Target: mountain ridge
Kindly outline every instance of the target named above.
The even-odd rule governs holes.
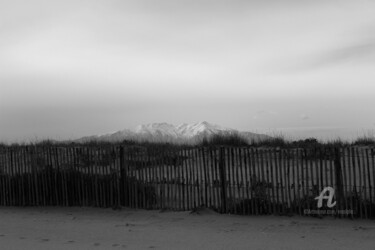
[[[128,129],[120,130],[115,132],[101,135],[85,136],[74,141],[83,143],[93,141],[120,142],[125,140],[142,141],[159,142],[182,143],[198,143],[204,139],[214,135],[221,134],[221,135],[236,134],[250,142],[258,141],[269,138],[269,136],[263,134],[259,134],[247,131],[239,131],[235,129],[222,127],[205,121],[201,122],[193,123],[190,124],[184,123],[177,125],[170,124],[165,122],[144,124],[137,126],[134,130]]]

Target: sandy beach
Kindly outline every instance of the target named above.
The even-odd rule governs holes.
[[[375,222],[370,220],[357,220],[326,218],[321,219],[295,216],[291,217],[271,216],[245,216],[216,214],[208,210],[204,210],[197,213],[183,212],[134,210],[126,209],[119,210],[91,208],[60,208],[50,207],[44,208],[29,207],[25,208],[15,207],[1,207],[0,212],[0,249],[8,250],[33,249],[122,249],[306,249],[375,249]]]

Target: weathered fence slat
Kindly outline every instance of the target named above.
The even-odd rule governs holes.
[[[220,147],[219,156],[219,167],[220,175],[221,193],[221,213],[227,213],[227,180],[226,176],[225,159],[225,152],[223,147]]]
[[[368,190],[369,200],[368,199],[369,205],[369,211],[370,209],[369,216],[370,218],[374,218],[375,216],[374,211],[375,213],[374,200],[374,194],[373,190],[374,186],[373,187],[372,173],[374,170],[373,166],[371,164],[370,155],[371,151],[367,148],[365,150],[366,163],[367,169],[368,186]]]
[[[363,181],[362,168],[363,168],[360,158],[361,160],[360,154],[361,156],[361,152],[357,147],[356,150],[356,157],[358,169],[358,177],[359,179],[358,188],[359,206],[361,219],[362,218],[365,216],[365,207],[363,206],[363,202],[365,197],[365,193],[363,187]]]
[[[243,148],[243,153],[244,165],[245,171],[244,169],[245,174],[244,178],[245,178],[244,182],[245,181],[246,199],[245,205],[246,213],[244,214],[250,214],[251,212],[250,198],[249,190],[250,188],[249,183],[249,179],[250,161],[248,157],[247,150],[247,148]]]
[[[341,152],[341,158],[342,164],[341,166],[342,170],[342,174],[343,180],[342,178],[342,183],[343,191],[342,189],[344,202],[345,208],[345,210],[349,210],[348,202],[347,201],[348,191],[347,171],[348,167],[347,162],[346,148],[343,148]],[[343,217],[347,217],[346,213],[345,215],[344,213]]]

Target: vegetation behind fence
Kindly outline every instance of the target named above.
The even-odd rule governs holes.
[[[134,146],[59,147],[55,146],[24,146],[20,147],[4,147],[0,149],[0,206],[89,206],[117,208],[123,206],[148,209],[190,210],[202,206],[209,207],[221,213],[246,214],[305,214],[312,211],[332,212],[345,211],[349,213],[338,215],[346,217],[375,218],[375,156],[373,148],[357,147],[288,149],[237,147],[215,147],[165,148]],[[324,207],[318,208],[316,198],[326,186],[334,188],[336,205],[330,209],[324,201]]]

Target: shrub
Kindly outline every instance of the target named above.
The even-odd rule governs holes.
[[[257,142],[252,143],[251,146],[260,147],[279,147],[284,148],[289,147],[289,143],[285,140],[285,138],[281,136],[276,136],[278,137],[273,137]]]
[[[360,137],[353,142],[353,145],[364,146],[366,146],[375,145],[375,137],[365,136],[361,137]]]
[[[201,146],[248,146],[248,143],[246,139],[242,137],[237,133],[223,133],[219,134],[215,134],[209,137],[204,137],[202,143],[201,141]]]
[[[250,185],[252,195],[252,199],[245,199],[229,202],[232,204],[230,210],[232,213],[241,214],[272,214],[272,209],[273,203],[272,205],[270,197],[268,194],[267,189],[272,188],[272,183],[268,183],[265,181],[259,180],[255,175],[251,179],[251,187]]]

